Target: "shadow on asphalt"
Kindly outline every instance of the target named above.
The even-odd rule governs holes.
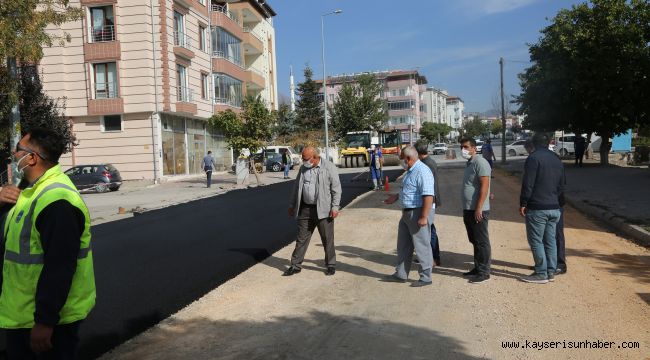
[[[613,274],[620,275],[636,279],[644,283],[650,283],[650,256],[646,255],[635,255],[616,253],[618,254],[609,254],[597,253],[593,251],[585,249],[578,250],[576,249],[567,249],[566,252],[567,256],[578,257],[583,257],[592,259],[596,259],[602,262],[614,266],[603,268]],[[648,300],[647,298],[643,300]]]
[[[172,354],[179,359],[193,359],[218,358],[222,356],[239,359],[393,359],[427,360],[436,357],[447,359],[472,360],[479,358],[467,354],[467,350],[459,340],[443,335],[438,332],[411,325],[389,321],[374,321],[363,317],[341,316],[321,311],[311,311],[308,315],[300,317],[292,316],[274,317],[263,322],[255,321],[231,321],[227,320],[215,321],[203,318],[188,320],[179,320],[167,321],[164,328],[157,328],[151,344],[144,339],[142,345],[156,348],[159,354]],[[202,344],[199,346],[177,347],[183,343]],[[129,358],[139,358],[137,347]]]

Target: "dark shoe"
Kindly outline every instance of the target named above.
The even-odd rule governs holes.
[[[549,272],[547,276],[548,281],[550,282],[554,282],[555,280],[554,274]]]
[[[540,274],[534,273],[533,274],[519,277],[521,278],[519,279],[524,282],[540,284],[545,284],[549,282],[548,277]]]
[[[328,276],[334,275],[336,271],[334,267],[327,267],[327,269],[325,273]]]
[[[435,259],[434,257],[434,262],[436,266],[441,266],[441,260],[439,259]]]
[[[463,273],[462,275],[465,276],[475,276],[479,274],[478,270],[476,269],[472,269],[471,271]]]
[[[486,275],[477,275],[470,279],[468,283],[477,284],[486,282],[490,280],[490,275],[488,274],[484,274]]]
[[[432,281],[427,282],[420,280],[418,280],[418,281],[411,284],[411,287],[420,287],[427,286],[432,284]]]
[[[556,270],[554,275],[558,275],[565,274],[567,273],[567,269],[565,268],[560,268],[556,269]]]
[[[382,281],[387,282],[392,282],[405,283],[407,280],[399,277],[395,274],[390,274],[392,275],[388,275],[383,278]]]
[[[283,276],[291,276],[293,275],[301,272],[301,269],[296,267],[290,266],[283,274]]]

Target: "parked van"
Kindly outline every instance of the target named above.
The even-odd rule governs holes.
[[[267,146],[264,148],[264,152],[268,154],[268,153],[272,153],[281,154],[285,151],[289,151],[288,152],[291,158],[292,166],[299,165],[301,164],[302,160],[302,158],[300,154],[294,149],[290,146]]]

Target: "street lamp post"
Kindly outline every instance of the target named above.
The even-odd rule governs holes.
[[[334,15],[342,13],[342,10],[338,9],[335,11],[321,15],[321,30],[322,52],[323,81],[323,89],[324,99],[323,103],[324,113],[325,142],[325,157],[329,162],[329,146],[328,125],[327,94],[326,73],[325,56],[324,23],[324,17],[330,15]]]

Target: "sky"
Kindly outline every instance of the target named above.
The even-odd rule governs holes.
[[[542,29],[547,26],[558,11],[584,1],[564,0],[376,0],[266,0],[278,14],[275,18],[277,77],[279,94],[289,97],[289,67],[293,66],[296,84],[302,81],[305,64],[309,64],[315,73],[314,78],[322,79],[321,40],[321,15],[341,8],[342,14],[324,16],[325,51],[327,75],[399,69],[416,69],[427,78],[429,86],[448,90],[450,95],[458,96],[465,102],[465,112],[483,112],[493,109],[499,94],[499,58],[504,57],[504,86],[506,95],[517,95],[520,91],[517,75],[530,65],[527,45],[538,41]]]

